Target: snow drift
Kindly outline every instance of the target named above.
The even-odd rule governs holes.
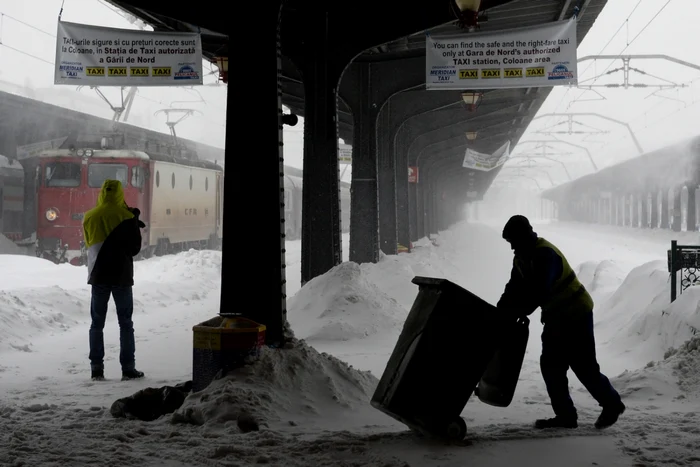
[[[625,277],[624,273],[615,262],[608,260],[602,261],[590,261],[582,263],[575,269],[577,276],[581,282],[586,288],[594,299],[597,304],[602,304],[615,292],[623,281]]]
[[[613,349],[620,355],[634,355],[636,361],[641,367],[648,362],[662,359],[668,349],[679,346],[692,337],[695,330],[700,329],[700,313],[697,306],[700,301],[700,287],[690,287],[671,305],[670,300],[670,282],[666,262],[662,261],[651,261],[632,270],[618,289],[599,309],[596,314],[600,329],[601,342]]]
[[[213,382],[205,389],[189,396],[172,417],[173,423],[187,423],[210,426],[224,426],[236,432],[258,431],[261,426],[276,427],[302,424],[304,419],[311,417],[328,417],[340,411],[349,411],[367,405],[378,380],[368,372],[359,371],[330,355],[320,353],[302,341],[294,339],[283,349],[264,348],[257,360]]]
[[[335,267],[325,274],[317,277],[307,283],[288,303],[288,318],[297,336],[310,341],[341,341],[365,338],[384,331],[391,331],[401,327],[407,312],[397,301],[386,294],[374,283],[357,263],[347,262]]]

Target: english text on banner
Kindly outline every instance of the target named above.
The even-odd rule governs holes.
[[[503,88],[542,87],[577,84],[577,46],[576,19],[571,19],[538,26],[483,33],[442,36],[426,35],[426,90],[496,89]]]

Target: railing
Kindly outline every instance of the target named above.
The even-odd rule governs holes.
[[[696,245],[678,245],[676,240],[671,241],[671,248],[668,252],[668,270],[671,276],[671,302],[674,302],[677,297],[678,287],[678,277],[677,272],[680,272],[680,293],[682,294],[684,290],[693,285],[700,283],[700,246]]]

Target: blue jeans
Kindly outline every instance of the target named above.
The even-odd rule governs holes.
[[[604,408],[616,408],[622,403],[619,393],[614,389],[609,380],[601,371],[597,360],[595,346],[593,313],[589,312],[582,316],[565,320],[559,323],[545,323],[542,336],[541,372],[545,382],[555,416],[577,418],[577,412],[569,393],[567,372],[570,368],[595,400]]]
[[[110,295],[114,298],[120,330],[120,363],[123,371],[135,370],[135,342],[132,318],[133,310],[133,298],[131,286],[92,285],[91,302],[91,325],[89,333],[90,352],[89,357],[92,370],[104,370],[104,340],[103,331],[105,324]]]

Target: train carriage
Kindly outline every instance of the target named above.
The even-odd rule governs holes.
[[[95,206],[104,179],[117,179],[123,184],[126,204],[141,209],[141,218],[147,226],[143,230],[142,257],[148,257],[154,254],[166,254],[188,248],[213,247],[220,243],[221,235],[223,169],[215,164],[203,161],[178,160],[141,151],[121,149],[48,149],[40,154],[37,170],[38,209],[37,214],[36,249],[37,255],[58,263],[67,262],[77,265],[86,264],[86,250],[83,240],[82,221],[84,213]]]
[[[24,209],[24,169],[18,161],[11,160],[4,156],[0,155],[0,232],[12,241],[19,241],[22,237],[22,233]]]

